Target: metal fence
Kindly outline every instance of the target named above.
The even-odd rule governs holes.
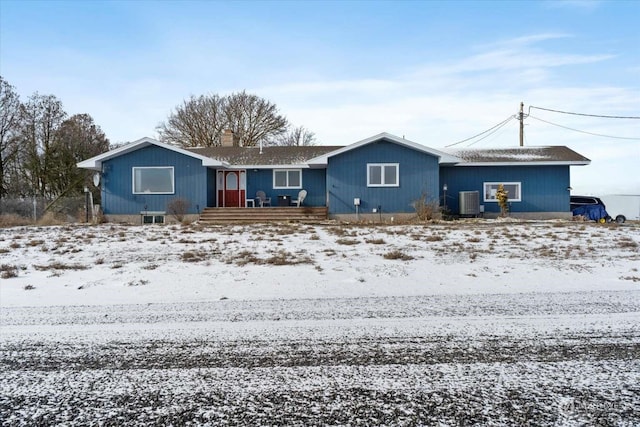
[[[0,215],[15,215],[26,219],[30,219],[36,222],[42,218],[45,214],[50,213],[55,216],[58,220],[72,222],[82,222],[86,220],[86,199],[83,195],[76,197],[68,197],[51,200],[39,197],[27,198],[4,198],[0,199]]]

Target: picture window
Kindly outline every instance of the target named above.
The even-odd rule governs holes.
[[[173,167],[134,167],[132,171],[133,177],[133,194],[173,194],[175,190],[174,169]]]

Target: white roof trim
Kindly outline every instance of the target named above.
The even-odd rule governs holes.
[[[384,139],[388,140],[394,143],[408,147],[434,156],[439,158],[439,163],[457,163],[462,161],[462,160],[450,154],[430,148],[418,143],[384,132],[373,136],[328,153],[309,160],[306,164],[313,165],[327,165],[329,158],[368,144]]]
[[[191,152],[187,150],[146,137],[145,137],[130,143],[81,162],[77,163],[77,167],[87,169],[98,170],[99,172],[102,168],[102,162],[137,150],[148,146],[153,145],[185,155],[202,161],[202,166],[227,167],[227,163]]]
[[[592,162],[590,160],[584,161],[566,161],[559,160],[555,161],[537,161],[515,162],[462,162],[455,165],[456,167],[479,166],[539,166],[562,165],[577,166],[584,165],[588,165]]]

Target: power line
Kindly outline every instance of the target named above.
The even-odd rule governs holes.
[[[529,114],[531,109],[535,109],[564,114],[591,117],[605,118],[618,119],[640,119],[640,116],[622,116],[602,115],[590,114],[564,111],[546,108],[533,106],[529,106]]]
[[[487,138],[495,135],[502,129],[501,133],[502,132],[504,131],[504,127],[512,121],[510,120],[504,122],[502,122],[504,123],[491,132],[482,137],[475,141],[474,141],[467,145],[467,147],[470,147],[475,144]],[[515,119],[515,117],[512,118]]]
[[[616,139],[629,140],[640,140],[640,138],[632,137],[623,137],[607,135],[590,132],[572,128],[554,123],[544,120],[530,115],[527,117],[546,123],[562,128],[573,131],[577,132],[591,135],[596,136]]]
[[[450,147],[466,142],[491,131],[494,129],[504,126],[506,123],[515,118],[514,116],[509,116],[508,118],[494,126],[482,132],[471,137],[465,139],[445,146],[446,148]]]

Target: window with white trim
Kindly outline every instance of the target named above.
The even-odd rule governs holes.
[[[275,169],[273,172],[273,189],[302,189],[302,184],[301,169]]]
[[[144,215],[142,216],[143,220],[143,224],[163,224],[165,223],[165,219],[164,215]]]
[[[133,194],[173,194],[175,191],[174,167],[132,167],[133,183]]]
[[[520,202],[522,200],[521,187],[521,182],[484,182],[484,202],[498,202],[496,196],[499,185],[502,184],[507,192],[508,197],[508,201],[516,202]]]
[[[399,187],[399,163],[378,163],[374,164],[367,164],[367,187]]]

